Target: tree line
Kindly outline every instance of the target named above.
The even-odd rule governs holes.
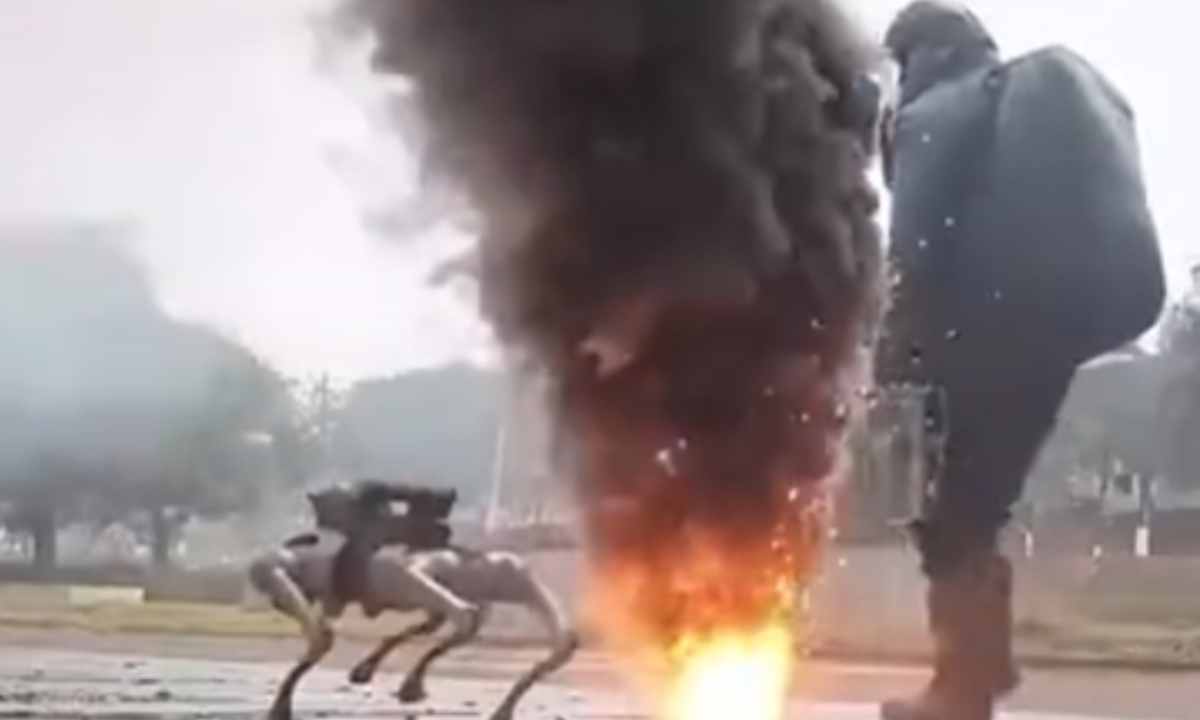
[[[505,388],[500,374],[461,364],[365,380],[341,389],[321,378],[288,378],[242,344],[203,324],[180,321],[166,313],[143,266],[126,250],[128,237],[120,228],[82,227],[43,233],[0,234],[0,529],[32,540],[34,565],[49,570],[57,560],[57,530],[65,525],[124,526],[145,540],[156,563],[167,563],[182,528],[194,518],[219,519],[253,511],[330,476],[402,478],[459,488],[463,506],[484,504]],[[1157,353],[1131,348],[1082,369],[1029,488],[1031,496],[1064,496],[1068,476],[1089,475],[1111,485],[1165,483],[1182,490],[1200,486],[1200,305],[1183,301],[1171,309]],[[885,474],[859,472],[850,509],[870,526],[890,517],[907,489],[862,485],[862,478],[896,484],[894,468]]]
[[[145,270],[128,250],[126,233],[107,227],[78,227],[0,237],[0,528],[31,540],[34,566],[47,571],[57,562],[57,530],[65,525],[124,526],[146,540],[155,563],[166,564],[182,527],[193,518],[217,519],[252,511],[317,479],[333,475],[399,477],[459,487],[466,504],[484,497],[502,386],[499,375],[462,364],[363,381],[339,390],[322,379],[289,379],[242,344],[205,325],[178,320],[166,313]]]

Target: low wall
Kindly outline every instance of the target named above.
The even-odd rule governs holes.
[[[237,604],[244,598],[247,582],[245,571],[239,568],[216,568],[218,569],[149,571],[143,581],[146,601],[167,601],[222,604]]]
[[[26,584],[32,585],[61,584],[119,586],[134,586],[142,584],[148,571],[144,566],[134,563],[62,563],[47,571],[43,570],[23,561],[0,561],[0,583],[5,585]]]
[[[44,610],[50,608],[73,607],[89,607],[99,605],[128,604],[137,604],[143,602],[145,594],[141,587],[125,586],[30,584],[0,584],[0,606],[7,610]]]
[[[1093,617],[1139,623],[1200,622],[1200,558],[1138,558],[1114,555],[1097,561],[1085,556],[1040,556],[1013,560],[1016,580],[1014,610],[1018,623],[1070,620],[1086,610]],[[836,548],[829,554],[823,574],[810,590],[811,626],[808,633],[815,644],[826,647],[844,645],[873,648],[880,652],[908,653],[927,646],[925,599],[926,584],[913,553],[903,548]],[[561,597],[570,610],[580,607],[581,558],[577,552],[567,551],[529,555],[537,572]],[[504,621],[489,624],[492,635],[527,635],[535,630],[530,619],[513,610],[497,610]]]
[[[1200,559],[1106,556],[1097,561],[1085,556],[1043,555],[1016,561],[1016,616],[1021,620],[1070,617],[1086,610],[1088,614],[1135,622],[1200,622]],[[904,548],[832,548],[823,574],[811,589],[809,600],[812,622],[811,635],[818,644],[829,646],[844,642],[885,651],[909,651],[925,643],[924,581],[918,571],[916,557]],[[244,572],[229,567],[215,570],[148,573],[143,579],[144,599],[223,604],[247,604],[247,587]],[[574,550],[532,552],[526,555],[536,572],[560,597],[568,610],[574,613],[581,607],[582,554]],[[498,619],[487,626],[491,636],[527,636],[539,632],[532,619],[513,609],[497,608]]]
[[[1098,563],[1087,557],[1073,556],[1041,557],[1014,560],[1016,580],[1015,613],[1019,621],[1061,619],[1077,614],[1083,605],[1116,619],[1140,621],[1187,617],[1200,621],[1200,559],[1154,558],[1107,558]],[[924,597],[926,585],[913,554],[901,548],[834,549],[829,555],[824,573],[811,589],[809,599],[812,625],[809,632],[815,643],[825,646],[845,644],[874,647],[883,652],[909,652],[926,644]],[[568,609],[575,613],[581,605],[581,555],[575,551],[532,553],[528,558],[538,573],[560,596]],[[527,635],[537,631],[530,618],[513,609],[497,609],[501,621],[488,624],[490,635]]]

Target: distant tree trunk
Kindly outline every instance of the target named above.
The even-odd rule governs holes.
[[[1138,494],[1139,510],[1139,533],[1145,533],[1145,552],[1151,555],[1153,546],[1153,530],[1156,511],[1154,495],[1154,478],[1149,475],[1137,475],[1135,479]]]
[[[58,531],[56,514],[53,503],[39,503],[38,507],[31,508],[28,517],[28,531],[33,543],[33,566],[37,575],[50,575],[54,570],[57,563],[57,549]]]
[[[155,569],[168,569],[171,565],[171,552],[175,534],[175,524],[169,516],[166,508],[162,506],[155,506],[150,511],[150,537],[152,564]]]

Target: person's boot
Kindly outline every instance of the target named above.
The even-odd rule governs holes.
[[[930,628],[934,643],[933,676],[926,688],[915,697],[885,701],[880,709],[883,720],[992,720],[995,702],[1018,686],[1019,676],[1012,655],[1012,569],[1007,559],[997,553],[972,559],[948,575],[932,579],[927,597]]]

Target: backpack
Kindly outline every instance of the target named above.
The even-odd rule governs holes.
[[[1147,202],[1132,114],[1122,96],[1084,60],[1064,48],[1049,48],[934,85],[897,110],[891,160],[893,201],[890,258],[899,275],[888,332],[898,334],[884,345],[921,344],[931,364],[972,365],[984,369],[1051,363],[1060,367],[1077,365],[1135,339],[1156,323],[1166,295],[1157,235]]]
[[[979,230],[977,254],[995,284],[1013,288],[1007,311],[1046,323],[1041,335],[1080,364],[1133,341],[1156,324],[1165,302],[1165,278],[1157,234],[1144,186],[1135,123],[1131,109],[1119,92],[1083,58],[1062,47],[1051,47],[1015,59],[1004,67],[994,144],[979,184],[979,202],[971,214]]]

